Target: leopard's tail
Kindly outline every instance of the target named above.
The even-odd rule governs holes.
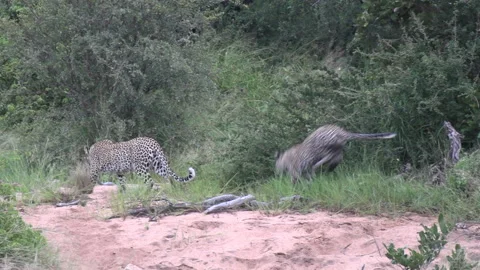
[[[170,171],[170,175],[176,180],[174,181],[181,182],[187,182],[191,181],[195,178],[196,174],[194,169],[190,167],[188,170],[189,170],[189,172],[188,176],[184,177],[180,177],[175,174],[171,169]]]

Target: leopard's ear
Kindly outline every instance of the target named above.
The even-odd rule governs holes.
[[[273,155],[275,155],[275,159],[278,159],[280,157],[281,153],[281,152],[277,150],[276,152],[275,150],[275,154]]]

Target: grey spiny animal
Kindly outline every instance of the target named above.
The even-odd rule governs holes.
[[[376,133],[372,134],[352,133],[336,125],[326,125],[319,128],[309,135],[302,143],[295,145],[284,152],[276,155],[276,170],[281,173],[285,172],[290,175],[293,183],[296,183],[300,177],[305,176],[308,178],[312,178],[316,170],[322,165],[326,165],[328,171],[333,171],[343,159],[343,149],[346,143],[351,140],[364,139],[389,139],[395,137],[397,133]]]

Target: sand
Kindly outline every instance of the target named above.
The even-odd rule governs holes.
[[[398,266],[394,266],[384,255],[386,251],[383,244],[395,243],[397,247],[416,247],[421,224],[431,226],[437,218],[409,214],[396,218],[369,216],[358,216],[320,211],[308,214],[290,214],[270,215],[257,211],[238,211],[207,215],[200,213],[194,213],[178,216],[164,216],[153,222],[144,217],[137,218],[132,217],[104,220],[110,213],[109,198],[116,188],[111,186],[96,186],[86,206],[73,206],[57,208],[51,205],[42,205],[25,209],[22,215],[25,221],[43,232],[49,242],[58,252],[62,269],[164,269],[324,269],[328,270],[345,269],[402,269]],[[459,243],[466,248],[470,259],[480,260],[480,226],[470,225],[465,229],[458,229],[449,235],[449,244],[436,262],[445,262],[445,256],[450,254],[455,243]]]

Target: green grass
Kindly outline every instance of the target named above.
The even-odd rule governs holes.
[[[177,183],[173,179],[169,182],[163,178],[151,172],[156,188],[150,189],[148,185],[144,184],[142,179],[131,173],[126,175],[127,179],[127,185],[125,192],[118,192],[110,199],[114,214],[124,215],[130,209],[134,207],[146,207],[150,206],[153,200],[165,198],[172,202],[200,202],[209,197],[228,192],[222,184],[221,178],[214,178],[210,171],[207,164],[196,169],[197,176],[193,181],[186,183]],[[174,170],[181,176],[186,175],[187,169],[183,170]],[[108,176],[102,175],[102,181],[107,181]],[[115,178],[111,178],[114,182],[119,183]]]
[[[386,175],[375,169],[358,170],[342,168],[333,174],[320,174],[312,181],[302,181],[293,186],[288,177],[275,177],[243,189],[227,189],[223,179],[204,177],[201,172],[197,179],[189,183],[184,184],[176,183],[170,184],[155,176],[157,183],[161,183],[159,190],[150,190],[140,181],[135,177],[130,177],[129,182],[139,184],[136,188],[127,188],[126,193],[118,193],[113,200],[120,212],[125,211],[127,203],[138,202],[147,205],[152,198],[166,198],[175,201],[200,202],[207,198],[226,193],[243,194],[253,194],[257,200],[267,202],[275,202],[265,210],[276,211],[296,210],[302,212],[307,212],[317,210],[326,210],[334,212],[353,213],[365,215],[382,215],[397,216],[409,212],[435,216],[442,212],[448,220],[474,220],[480,218],[480,194],[476,193],[469,197],[463,196],[456,190],[447,185],[441,186],[435,186],[417,181],[407,180],[399,176],[392,176]],[[280,198],[294,195],[299,195],[307,199],[307,202],[300,204],[276,204]]]
[[[23,195],[23,201],[26,203],[34,203],[56,201],[55,195],[56,191],[63,183],[60,179],[64,178],[63,172],[57,173],[54,167],[44,168],[38,167],[29,163],[27,159],[21,156],[16,151],[0,151],[0,180],[13,186],[16,192],[21,192]]]
[[[13,135],[0,134],[0,139],[3,143],[0,146],[0,180],[5,183],[12,185],[16,192],[22,192],[24,202],[31,203],[37,202],[54,201],[52,195],[57,188],[63,184],[59,179],[64,178],[64,171],[49,164],[50,157],[48,153],[42,152],[41,157],[33,158],[29,158],[25,155],[21,155],[17,147],[19,142],[13,139]]]
[[[47,245],[46,241],[39,231],[33,230],[30,225],[25,224],[15,209],[10,202],[5,201],[0,203],[0,268],[11,269],[41,269],[54,268],[57,264],[56,258]]]
[[[32,229],[30,225],[25,224],[18,213],[14,205],[19,204],[48,201],[51,199],[50,195],[55,193],[53,191],[60,185],[60,181],[51,181],[58,176],[53,169],[50,170],[38,163],[34,164],[30,162],[27,158],[19,154],[13,145],[4,144],[0,144],[0,261],[0,268],[13,269],[48,269],[57,268],[58,262],[55,255],[48,246],[45,239],[40,232]],[[17,201],[17,194],[22,193],[22,201]]]
[[[24,222],[15,207],[15,203],[20,203],[15,201],[15,186],[7,183],[0,183],[0,268],[11,269],[46,269],[55,268],[59,265],[55,255],[49,248],[45,239],[40,232],[35,230],[29,225]]]
[[[296,185],[292,185],[289,179],[285,177],[279,178],[274,178],[267,182],[251,189],[250,193],[255,194],[259,200],[274,201],[282,197],[294,195],[300,195],[311,200],[305,207],[310,208],[319,208],[337,212],[351,212],[363,214],[387,214],[396,215],[408,212],[414,212],[422,214],[433,215],[443,213],[451,219],[478,219],[480,212],[479,196],[468,198],[461,198],[457,191],[447,186],[434,186],[416,181],[409,181],[398,177],[385,175],[374,169],[363,171],[339,171],[333,174],[319,175],[312,181],[303,181]]]

